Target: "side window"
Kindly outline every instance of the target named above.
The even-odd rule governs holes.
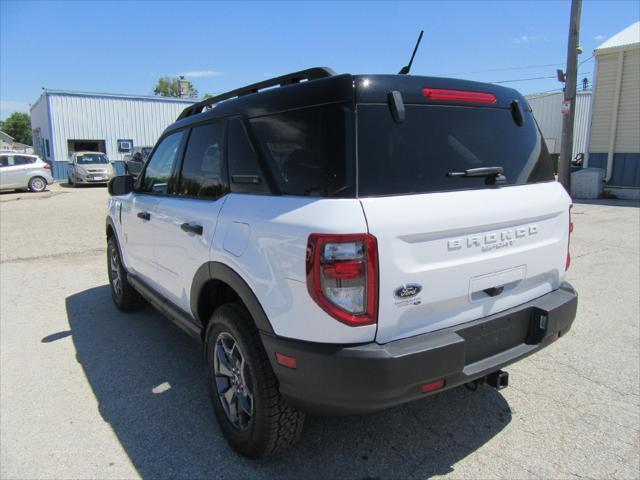
[[[223,157],[224,124],[220,122],[194,127],[191,132],[182,167],[177,193],[181,195],[206,198],[217,198],[227,193],[228,189]]]
[[[31,157],[21,156],[14,156],[14,164],[17,165],[23,165],[35,163],[35,158]]]
[[[354,151],[350,138],[350,129],[353,124],[350,109],[344,105],[333,104],[306,108],[250,119],[251,127],[266,156],[267,163],[282,194],[327,197],[347,197],[355,195],[355,166]]]
[[[6,167],[11,165],[10,160],[11,157],[7,156],[9,155],[3,155],[1,156],[0,157],[0,167]]]
[[[242,193],[269,194],[270,190],[265,181],[258,163],[257,155],[252,146],[247,135],[244,125],[240,119],[231,119],[228,123],[228,129],[227,152],[230,182],[230,188],[232,192]]]
[[[169,192],[169,183],[171,178],[173,167],[176,162],[184,132],[180,131],[172,134],[164,138],[158,146],[150,159],[144,172],[144,177],[140,185],[140,191],[144,192],[165,194]]]

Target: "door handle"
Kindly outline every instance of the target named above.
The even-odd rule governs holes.
[[[149,221],[150,219],[150,213],[145,211],[142,211],[137,213],[137,217],[141,219]]]
[[[188,223],[183,223],[180,228],[184,231],[188,233],[193,233],[198,235],[202,235],[203,233],[203,227],[200,225]]]

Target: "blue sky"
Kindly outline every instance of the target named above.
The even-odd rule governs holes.
[[[312,66],[329,66],[340,72],[363,73],[396,73],[407,61],[420,28],[426,32],[411,73],[423,75],[445,75],[484,81],[501,81],[555,75],[555,68],[564,68],[570,1],[349,2],[138,2],[24,2],[0,0],[0,119],[15,111],[28,111],[28,105],[38,98],[41,87],[104,92],[150,94],[159,76],[186,74],[200,92],[217,93],[282,73]],[[589,59],[595,46],[640,18],[639,1],[584,1],[582,14],[581,61]],[[555,78],[506,83],[526,94],[561,88]],[[594,66],[592,59],[581,66],[579,72],[590,78]]]

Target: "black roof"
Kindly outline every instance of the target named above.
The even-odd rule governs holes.
[[[405,104],[452,104],[469,105],[469,102],[441,101],[428,99],[423,92],[424,88],[446,89],[490,93],[496,96],[496,102],[489,106],[496,108],[509,108],[513,100],[518,100],[525,108],[529,109],[528,104],[522,95],[515,90],[498,85],[451,78],[390,74],[335,74],[331,69],[324,67],[317,67],[263,81],[222,94],[187,107],[169,129],[173,129],[215,118],[236,115],[255,117],[308,106],[333,103],[387,103],[387,93],[395,90],[401,93]]]

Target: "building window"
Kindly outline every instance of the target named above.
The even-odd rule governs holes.
[[[129,139],[119,139],[118,141],[117,139],[118,152],[121,153],[129,153],[132,151],[133,145],[133,140]]]
[[[50,158],[50,146],[49,139],[45,139],[45,143],[46,157],[47,159]]]

